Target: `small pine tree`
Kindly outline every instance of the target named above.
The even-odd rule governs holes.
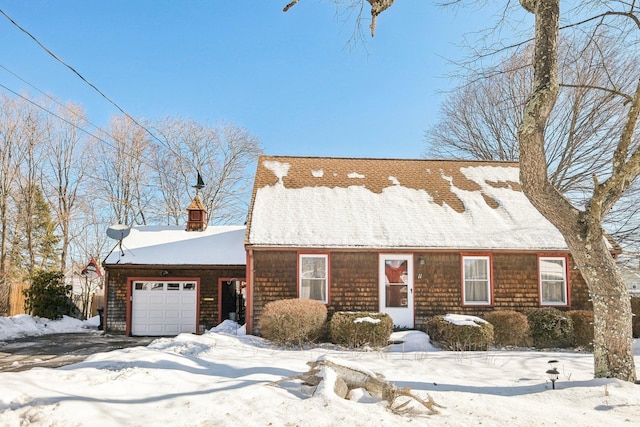
[[[71,298],[71,294],[72,286],[65,284],[63,272],[57,271],[52,271],[38,270],[32,278],[31,286],[23,291],[25,298],[25,310],[29,313],[36,316],[47,318],[53,320],[62,318],[63,315],[72,315],[75,308]]]
[[[45,199],[41,188],[36,186],[34,197],[34,212],[32,219],[33,229],[32,229],[35,246],[36,255],[39,260],[37,267],[45,269],[54,268],[59,264],[59,249],[60,237],[55,234],[55,222],[52,220],[50,207]]]

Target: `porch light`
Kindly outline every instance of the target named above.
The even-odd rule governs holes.
[[[559,362],[556,360],[550,360],[548,363],[550,368],[546,372],[549,378],[552,383],[552,389],[555,389],[555,382],[558,380],[559,376],[559,372],[555,365]]]
[[[424,264],[425,266],[426,262],[423,256],[420,256],[418,262],[418,264],[423,266]]]

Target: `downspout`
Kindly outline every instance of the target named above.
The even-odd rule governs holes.
[[[254,282],[253,249],[247,249],[246,254],[246,281],[247,289],[246,314],[245,318],[246,326],[246,334],[252,334],[253,324],[253,296]]]

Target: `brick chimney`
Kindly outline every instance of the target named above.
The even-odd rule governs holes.
[[[197,194],[196,195],[191,203],[187,208],[188,216],[186,231],[204,231],[207,227],[207,212],[201,200]]]

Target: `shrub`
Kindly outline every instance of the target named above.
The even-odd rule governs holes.
[[[631,300],[632,314],[633,312],[632,323],[632,333],[634,338],[640,338],[640,297],[632,297]]]
[[[593,322],[594,318],[593,312],[588,310],[576,310],[566,313],[571,319],[573,323],[574,337],[574,346],[591,349],[593,348],[594,330]]]
[[[574,342],[574,338],[573,323],[570,317],[558,309],[552,308],[537,308],[531,309],[526,312],[534,346],[537,348],[562,348],[571,347]]]
[[[386,346],[393,331],[393,320],[388,314],[376,312],[336,312],[332,317],[329,323],[329,336],[332,343],[352,348],[357,348],[368,346],[373,348]]]
[[[484,319],[493,325],[494,337],[495,344],[499,346],[531,346],[531,339],[527,317],[525,314],[511,310],[505,310],[503,311],[496,311],[488,312],[484,315]]]
[[[470,350],[472,351],[489,349],[494,340],[494,330],[491,324],[476,317],[467,316],[465,324],[461,324],[453,323],[451,315],[444,316],[441,315],[430,318],[426,323],[426,328],[431,340],[436,343],[445,348],[458,351]]]
[[[304,299],[288,299],[271,302],[265,305],[259,323],[259,328],[263,337],[271,341],[284,345],[288,344],[299,345],[315,341],[322,335],[327,315],[327,310],[325,304],[319,301]]]
[[[71,298],[71,294],[72,286],[65,284],[63,272],[57,271],[48,271],[40,270],[33,275],[31,286],[23,291],[25,298],[25,310],[29,313],[33,315],[53,320],[59,319],[66,315],[73,315],[76,310]]]

